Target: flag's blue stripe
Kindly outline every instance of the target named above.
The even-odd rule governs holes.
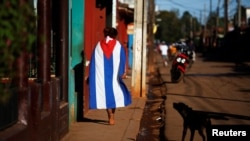
[[[114,108],[116,107],[114,95],[112,80],[113,80],[113,55],[111,55],[111,57],[109,59],[105,57],[105,54],[103,58],[104,60],[104,73],[105,79],[104,77],[105,85],[105,90],[106,102],[106,106],[110,108]],[[110,83],[111,81],[111,85]]]
[[[131,97],[130,93],[127,88],[123,81],[122,82],[122,78],[119,78],[120,84],[120,86],[123,92],[124,99],[124,103],[125,105],[123,106],[126,106],[130,104],[131,104],[132,100],[131,102]]]
[[[93,109],[97,108],[96,93],[96,82],[95,84],[96,80],[96,76],[95,75],[91,75],[92,78],[90,79],[89,84],[92,88],[90,90],[90,95],[91,93],[90,98],[91,101],[90,102],[90,108],[94,108]],[[95,52],[94,50],[90,64],[91,70],[92,71],[88,73],[94,74],[96,73],[95,66],[96,61],[95,58]]]
[[[130,104],[131,104],[132,100],[131,102],[131,97],[130,93],[127,88],[125,84],[124,83],[120,77],[120,85],[123,92],[124,97],[124,101],[125,105],[126,106]],[[126,53],[124,47],[121,46],[120,59],[122,60],[120,61],[121,63],[120,65],[122,66],[119,68],[122,68],[118,71],[122,74],[120,75],[124,74],[126,67],[125,69],[126,65]]]

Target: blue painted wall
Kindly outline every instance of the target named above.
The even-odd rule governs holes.
[[[133,34],[128,34],[128,62],[129,68],[132,68],[133,64]]]

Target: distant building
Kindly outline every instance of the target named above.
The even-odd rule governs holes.
[[[128,4],[128,7],[134,9],[134,6],[135,0],[117,0],[120,2],[126,4]]]

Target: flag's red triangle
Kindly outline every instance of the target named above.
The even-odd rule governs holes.
[[[114,39],[110,40],[109,39],[107,43],[105,38],[104,40],[101,41],[100,44],[105,56],[109,59],[112,53],[116,43],[116,40]]]

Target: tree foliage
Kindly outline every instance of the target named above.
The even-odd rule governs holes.
[[[183,13],[183,14],[179,19],[179,14],[178,10],[174,10],[172,11],[161,11],[156,17],[156,19],[161,19],[155,23],[159,26],[158,27],[155,37],[155,39],[162,41],[173,42],[175,42],[181,39],[181,38],[185,38],[190,36],[190,31],[197,31],[200,25],[200,24],[197,19],[198,18],[195,18],[188,12],[187,11]]]
[[[30,51],[31,48],[35,41],[36,37],[35,31],[36,25],[36,18],[35,13],[31,5],[24,0],[1,0],[0,3],[0,40],[0,76],[1,80],[5,77],[11,78],[12,77],[14,72],[15,72],[12,67],[13,63],[19,56],[22,51]],[[4,98],[3,94],[4,94],[6,90],[6,86],[1,83],[0,86],[0,101],[7,98]]]

